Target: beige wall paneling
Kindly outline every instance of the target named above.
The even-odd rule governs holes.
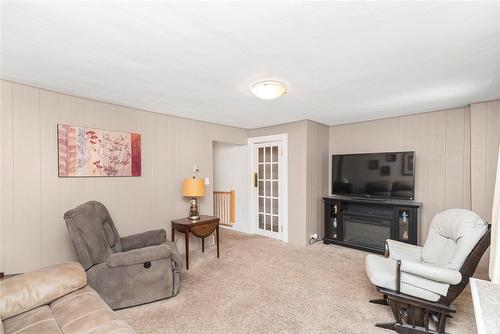
[[[487,220],[491,220],[491,215],[495,180],[496,166],[498,155],[498,147],[500,144],[500,100],[479,103],[471,105],[471,177],[472,181],[471,185],[472,193],[472,209]]]
[[[490,101],[471,105],[471,206],[473,210],[486,220],[491,221],[496,168],[498,156],[498,147],[500,144],[500,100]],[[481,266],[486,267],[489,261],[489,252],[487,252],[480,262]]]
[[[14,194],[13,173],[14,169],[13,162],[13,114],[12,83],[1,81],[1,91],[0,130],[0,271],[9,272],[14,272]]]
[[[41,247],[41,254],[40,265],[47,265],[65,260],[64,254],[71,250],[69,247],[64,247],[68,242],[68,237],[64,230],[61,226],[64,222],[59,218],[60,204],[58,178],[58,168],[57,153],[58,149],[57,136],[57,129],[56,125],[58,121],[59,107],[59,99],[56,93],[45,91],[40,91],[40,143],[41,147],[40,158],[40,189],[41,195],[40,199]]]
[[[75,259],[75,255],[63,218],[64,212],[90,199],[102,201],[109,209],[121,235],[165,227],[170,238],[170,219],[187,215],[187,201],[179,195],[182,178],[191,177],[194,163],[200,167],[200,177],[209,177],[211,182],[207,189],[207,196],[200,201],[201,212],[212,214],[212,186],[213,180],[212,141],[245,144],[248,137],[287,133],[289,154],[289,242],[303,245],[311,233],[322,232],[322,195],[330,186],[330,156],[334,153],[417,150],[416,199],[425,202],[421,211],[420,242],[424,242],[430,220],[434,214],[448,207],[469,207],[490,220],[494,178],[500,132],[500,109],[498,100],[472,105],[470,114],[467,107],[373,121],[327,127],[310,121],[303,121],[253,130],[246,130],[148,112],[57,93],[1,80],[0,165],[1,186],[0,270],[10,273],[26,271],[40,266]],[[57,123],[142,133],[142,176],[118,178],[57,178]],[[322,153],[327,151],[322,139],[328,133],[328,154]],[[177,243],[181,253],[184,248],[182,237]]]
[[[13,173],[14,193],[14,268],[15,272],[23,272],[40,264],[41,242],[41,232],[40,213],[41,209],[40,174],[41,157],[40,152],[40,130],[39,91],[23,85],[13,84],[13,161],[14,169]]]
[[[107,206],[121,235],[125,235],[152,229],[165,228],[170,238],[170,220],[187,215],[188,203],[180,194],[180,186],[183,178],[192,176],[193,163],[200,166],[200,177],[212,177],[212,140],[238,144],[246,144],[247,134],[246,130],[148,112],[67,95],[5,81],[1,81],[2,87],[1,134],[1,243],[0,270],[10,273],[27,271],[43,265],[77,259],[62,215],[68,210],[86,201],[93,199],[101,201]],[[102,178],[59,178],[57,174],[57,123],[85,126],[128,132],[139,132],[142,136],[142,177]],[[201,200],[202,213],[212,214],[212,186],[207,187],[207,196]],[[184,251],[183,239],[177,243],[180,251]],[[198,246],[199,240],[192,244],[193,251]]]
[[[147,149],[142,144],[141,151],[142,156],[141,165],[141,177],[126,177],[110,178],[106,177],[86,179],[66,179],[64,180],[75,185],[78,194],[73,194],[72,199],[71,207],[78,205],[90,199],[95,199],[103,203],[108,209],[116,225],[117,229],[122,236],[130,234],[131,232],[141,228],[140,224],[144,224],[147,228],[147,222],[138,222],[133,219],[131,215],[132,210],[145,211],[146,208],[142,208],[134,205],[134,200],[142,204],[138,197],[142,194],[140,193],[132,193],[135,182],[147,182],[149,176],[143,176],[142,167],[142,161],[150,158],[147,154]],[[130,122],[129,109],[114,105],[76,98],[73,98],[75,103],[79,104],[82,111],[87,110],[85,114],[79,115],[86,124],[88,126],[116,131],[134,132],[137,125]],[[149,194],[141,193],[152,201],[152,194],[160,195],[153,189],[145,189]],[[144,119],[144,123],[149,124],[148,119]],[[151,133],[146,133],[146,137],[151,136]],[[74,121],[70,124],[80,125]],[[141,143],[144,141],[141,133]],[[142,153],[145,149],[146,153]]]
[[[328,195],[328,176],[329,148],[328,144],[329,130],[328,126],[311,121],[307,121],[307,213],[306,239],[308,240],[313,233],[317,233],[320,238],[324,235],[324,210],[323,197]]]
[[[425,204],[420,211],[419,238],[420,243],[424,243],[430,222],[435,213],[450,207],[468,207],[468,200],[470,196],[468,188],[469,173],[468,166],[470,162],[467,156],[470,149],[468,138],[464,136],[468,133],[470,125],[468,108],[458,108],[453,109],[379,120],[341,125],[330,127],[330,155],[336,153],[355,153],[412,150],[416,150],[416,181],[415,198]]]
[[[486,201],[487,187],[486,181],[487,159],[487,143],[486,141],[487,135],[486,131],[487,127],[487,103],[471,104],[471,176],[472,184],[471,182],[472,199],[471,197],[472,210],[474,211],[483,217],[488,217],[488,206]]]
[[[63,217],[66,211],[92,199],[99,199],[97,195],[99,192],[96,188],[97,178],[59,178],[57,172],[51,174],[57,184],[57,188],[52,189],[52,191],[58,190],[57,196],[59,200],[58,215],[52,219],[59,221],[59,226],[55,226],[53,230],[46,231],[51,234],[53,238],[61,240],[61,244],[57,247],[62,257],[67,258],[71,255],[71,259],[76,259],[73,246],[69,237]],[[58,124],[66,124],[70,125],[94,127],[95,123],[96,105],[93,101],[63,94],[57,94],[58,102],[58,116],[56,124],[47,124],[49,133]],[[46,157],[45,164],[51,164],[50,158],[57,162],[57,148],[54,156]],[[57,141],[57,130],[54,134]],[[50,260],[56,262],[54,258]],[[105,118],[105,115],[100,116]]]
[[[450,208],[457,207],[470,209],[470,190],[469,186],[470,182],[470,153],[470,138],[470,116],[468,108],[466,109],[460,109],[453,111],[447,111],[446,138],[445,175],[447,183],[445,189],[445,207]]]
[[[498,147],[500,144],[500,99],[495,101],[491,101],[487,103],[487,114],[486,131],[487,135],[486,140],[486,186],[485,190],[486,194],[487,212],[487,218],[491,220],[491,216],[494,193],[494,188],[496,173],[496,168],[498,156]]]

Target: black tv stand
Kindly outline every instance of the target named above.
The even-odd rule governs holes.
[[[367,200],[373,202],[384,202],[389,200],[387,198],[373,197],[365,196],[367,197],[353,197],[353,199],[360,200]]]
[[[390,199],[371,197],[355,197],[336,195],[324,198],[325,210],[325,232],[323,240],[325,244],[336,244],[377,253],[384,253],[385,239],[393,239],[417,245],[417,233],[418,209],[423,203],[409,200]]]

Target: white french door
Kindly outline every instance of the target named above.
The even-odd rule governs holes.
[[[284,237],[286,221],[284,194],[286,179],[284,176],[284,147],[282,139],[261,142],[266,139],[273,139],[268,137],[261,137],[261,141],[257,138],[250,138],[255,141],[250,148],[252,152],[251,156],[252,172],[252,215],[253,229],[254,233],[286,241],[288,237]]]

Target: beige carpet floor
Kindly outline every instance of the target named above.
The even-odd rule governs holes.
[[[298,247],[263,237],[243,234],[223,229],[221,235],[221,259],[216,259],[214,246],[208,246],[203,255],[200,251],[191,251],[190,271],[183,270],[181,276],[181,289],[179,295],[173,298],[119,311],[118,314],[140,333],[391,333],[391,331],[374,328],[373,323],[393,320],[388,307],[368,303],[368,299],[379,298],[378,294],[366,277],[364,266],[365,252],[342,247],[317,243],[309,247]],[[455,318],[449,319],[447,330],[451,333],[476,333],[469,287],[465,289],[455,304],[457,311]]]

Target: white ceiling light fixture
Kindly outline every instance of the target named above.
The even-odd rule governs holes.
[[[269,100],[277,98],[287,93],[287,88],[285,84],[281,82],[274,80],[263,80],[265,81],[260,81],[253,84],[251,88],[251,92],[257,97],[262,99]]]

